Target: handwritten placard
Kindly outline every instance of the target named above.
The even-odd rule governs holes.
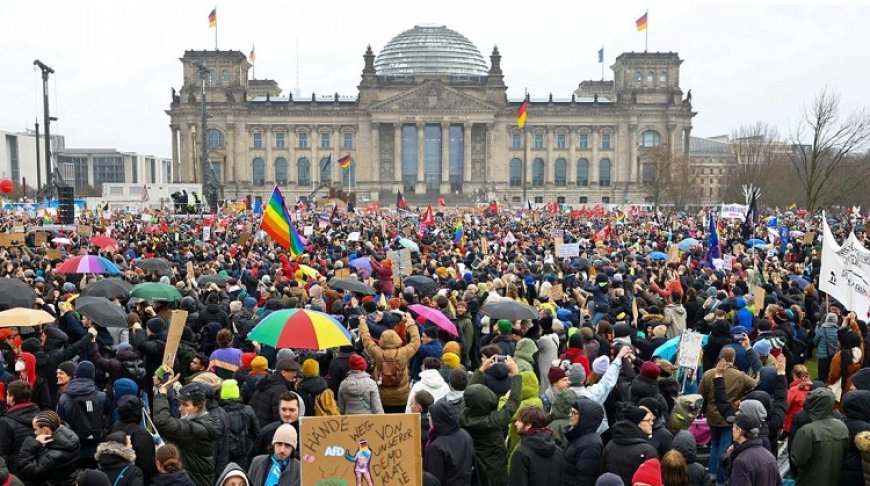
[[[83,237],[88,238],[92,236],[92,227],[89,225],[83,225],[81,224],[77,226],[77,234],[81,237]]]
[[[703,341],[703,334],[692,332],[684,332],[680,338],[678,352],[678,365],[684,368],[697,369],[701,353]]]
[[[569,244],[561,244],[556,247],[556,253],[559,258],[563,258],[578,257],[580,253],[579,248],[579,243],[573,243]]]
[[[348,485],[358,484],[356,471],[360,471],[363,478],[371,477],[362,483],[380,486],[422,486],[421,422],[418,414],[391,414],[387,415],[352,415],[336,417],[305,417],[301,418],[300,433],[301,484],[305,486]]]

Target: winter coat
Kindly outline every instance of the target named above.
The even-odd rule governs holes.
[[[326,378],[330,388],[332,389],[335,396],[338,397],[339,393],[340,385],[350,371],[349,362],[350,353],[343,352],[339,351],[337,355],[330,361]]]
[[[538,339],[537,344],[538,351],[536,359],[537,361],[538,379],[542,389],[546,389],[548,383],[548,373],[553,361],[558,359],[558,351],[560,343],[558,335],[552,333],[550,334],[545,334]]]
[[[532,406],[544,407],[538,395],[538,384],[536,375],[532,372],[521,372],[522,382],[522,389],[521,402],[517,412],[514,413],[508,429],[507,450],[508,457],[511,457],[514,451],[519,445],[521,438],[516,428],[515,421],[521,409]],[[500,397],[500,403],[506,403],[508,399],[507,397]]]
[[[461,349],[462,355],[460,356],[462,364],[469,364],[471,349],[474,343],[475,331],[473,323],[469,315],[465,314],[457,317],[456,327],[462,338],[462,347]]]
[[[284,378],[280,371],[276,371],[260,380],[256,385],[256,390],[248,403],[254,411],[259,421],[260,426],[263,427],[268,424],[280,420],[279,410],[280,396],[287,391],[291,391],[290,385]]]
[[[211,486],[214,482],[214,444],[220,437],[223,427],[218,418],[210,413],[206,413],[190,419],[177,419],[171,416],[168,403],[167,396],[160,394],[155,394],[153,416],[152,418],[155,426],[165,441],[176,444],[180,450],[184,467],[190,474],[197,486]]]
[[[410,337],[410,341],[407,345],[403,345],[400,337],[395,331],[389,330],[382,334],[378,343],[375,342],[368,330],[368,325],[362,321],[359,326],[360,337],[365,349],[375,362],[375,369],[374,378],[378,381],[384,361],[391,358],[396,361],[399,369],[403,371],[399,387],[387,387],[379,385],[382,404],[386,406],[400,406],[406,404],[410,389],[409,362],[420,347],[421,343],[418,326],[414,325],[408,327],[408,333]]]
[[[860,432],[870,431],[870,391],[862,390],[854,390],[847,393],[843,398],[843,409],[846,416],[845,424],[849,433],[849,448],[844,459],[841,486],[864,486],[864,470],[862,466],[862,453],[856,443],[856,437]]]
[[[553,432],[557,444],[563,448],[567,445],[566,430],[570,427],[569,422],[569,416],[571,409],[577,402],[578,396],[572,389],[568,388],[557,393],[554,397],[549,416],[550,420],[549,427]]]
[[[864,484],[870,484],[870,432],[862,432],[857,435],[854,441],[855,445],[860,452],[863,472]]]
[[[109,432],[122,431],[130,437],[133,450],[136,456],[135,464],[143,472],[145,484],[149,484],[156,473],[154,438],[142,427],[141,422],[143,415],[143,406],[141,400],[135,397],[125,397],[119,401],[116,411],[120,421],[112,426]]]
[[[492,339],[489,343],[490,344],[496,345],[500,348],[500,355],[513,356],[515,352],[516,345],[512,339],[509,335],[497,334]]]
[[[853,385],[851,378],[862,367],[863,359],[861,348],[851,348],[852,360],[846,367],[845,376],[846,380],[842,387],[843,392],[851,390]],[[843,350],[837,352],[831,360],[827,384],[832,385],[838,382],[842,382],[843,374]]]
[[[341,383],[338,391],[337,398],[339,409],[341,415],[370,414],[380,414],[384,413],[377,384],[366,371],[352,370],[347,375]]]
[[[428,343],[422,344],[412,358],[409,365],[409,369],[411,372],[411,377],[412,381],[417,381],[421,378],[419,376],[422,369],[422,364],[424,359],[428,357],[433,357],[440,360],[443,355],[443,345],[440,340],[433,340]]]
[[[474,463],[474,445],[473,440],[467,431],[461,428],[459,415],[454,408],[443,400],[431,406],[428,411],[430,422],[435,430],[429,432],[429,442],[424,452],[424,471],[431,473],[444,485],[463,485],[470,484],[472,475],[472,467]]]
[[[782,485],[782,480],[777,467],[777,460],[770,451],[765,448],[760,438],[754,438],[735,446],[731,456],[730,481],[729,486],[759,486]]]
[[[680,303],[672,304],[667,305],[664,310],[665,319],[663,323],[666,327],[666,338],[669,339],[680,335],[687,329],[687,313],[685,307]]]
[[[516,362],[520,372],[526,372],[524,371],[534,372],[535,369],[533,365],[535,361],[533,356],[538,352],[538,348],[534,341],[528,338],[522,338],[517,342],[513,358]],[[549,370],[549,366],[547,366],[547,370]]]
[[[80,455],[79,437],[70,429],[63,425],[52,434],[52,441],[44,446],[33,437],[27,437],[17,455],[17,461],[19,468],[18,476],[24,481],[47,486],[72,486],[76,484],[78,462]]]
[[[93,396],[95,400],[93,403],[95,409],[102,412],[104,425],[106,422],[105,417],[108,415],[109,407],[107,403],[106,393],[98,390],[93,380],[85,378],[74,378],[67,385],[64,392],[60,397],[58,402],[57,411],[62,421],[66,423],[73,430],[79,430],[86,424],[80,424],[76,423],[77,415],[75,399],[81,397]],[[81,449],[82,457],[92,457],[96,451],[96,443],[81,444]]]
[[[394,293],[393,274],[392,267],[383,266],[383,265],[374,259],[370,259],[371,263],[372,269],[376,274],[379,281],[381,291],[387,295],[391,295]]]
[[[163,355],[165,348],[166,333],[154,334],[147,336],[145,330],[134,330],[131,336],[131,343],[143,357],[145,362],[146,376],[150,377],[162,363]]]
[[[712,486],[712,481],[705,467],[701,464],[697,462],[697,443],[695,438],[692,433],[686,430],[679,430],[675,436],[671,445],[672,449],[680,452],[687,464],[689,479],[689,486]]]
[[[305,402],[305,409],[309,417],[316,415],[315,406],[315,400],[324,392],[332,393],[325,379],[319,375],[315,377],[303,378],[298,387],[297,392]],[[338,413],[337,404],[332,403],[334,410],[330,411],[333,415]],[[334,395],[333,400],[334,403]]]
[[[572,386],[571,388],[579,398],[586,397],[603,406],[616,385],[622,370],[623,361],[617,360],[612,362],[608,369],[598,382],[592,385],[586,386]],[[610,426],[605,415],[598,430],[599,433],[603,433]],[[648,384],[654,385],[652,389],[658,390],[658,385],[654,382],[650,381]],[[633,381],[646,380],[646,378],[637,376]],[[665,398],[660,398],[662,405],[666,407]]]
[[[26,486],[21,479],[17,477],[8,470],[6,459],[2,456],[0,456],[0,484],[7,484],[8,480],[8,486]]]
[[[823,323],[816,328],[813,340],[813,344],[816,348],[817,359],[832,359],[839,349],[839,343],[837,333],[838,325],[831,323]]]
[[[511,457],[508,486],[524,486],[528,485],[553,486],[561,483],[561,478],[563,458],[563,451],[556,444],[551,431],[545,429],[524,434],[520,444]]]
[[[631,480],[634,473],[641,464],[648,459],[659,458],[656,449],[648,443],[645,435],[636,424],[627,420],[621,420],[610,428],[612,436],[611,441],[605,446],[603,456],[603,472],[610,472],[620,476],[625,484],[632,484]]]
[[[730,328],[728,323],[724,321],[716,321],[711,325],[711,330],[707,344],[703,348],[703,352],[702,361],[704,370],[709,370],[713,369],[718,361],[720,353],[723,347],[732,343],[733,339],[730,333]]]
[[[497,363],[488,368],[481,378],[481,383],[483,384],[493,391],[499,397],[504,395],[510,390],[511,380],[507,366],[502,363]]]
[[[571,405],[580,412],[577,425],[567,429],[564,434],[567,440],[562,467],[561,486],[594,486],[597,479],[601,473],[603,448],[602,440],[597,431],[604,417],[604,410],[602,406],[586,398],[580,398]]]
[[[809,393],[812,383],[810,382],[802,382],[798,380],[794,380],[790,385],[787,395],[787,412],[784,423],[783,430],[787,432],[790,430],[792,421],[794,417],[799,411],[803,410],[807,395]]]
[[[151,486],[196,486],[196,485],[186,470],[181,470],[174,473],[164,473],[156,475]]]
[[[261,455],[255,457],[248,472],[249,484],[252,486],[259,486],[263,485],[267,477],[272,463],[271,455]],[[301,479],[301,467],[298,460],[291,457],[286,467],[281,474],[278,486],[299,486]]]
[[[439,370],[432,369],[430,370],[423,370],[420,374],[420,380],[412,386],[408,396],[405,413],[411,413],[411,406],[414,395],[419,391],[426,391],[430,393],[435,401],[437,401],[445,396],[451,390],[440,374]]]
[[[714,387],[715,369],[710,369],[705,372],[700,382],[698,391],[704,399],[706,415],[707,415],[709,426],[730,427],[717,408],[716,404]],[[729,365],[724,374],[725,385],[727,398],[729,403],[734,403],[755,387],[755,381],[732,365]]]
[[[490,486],[504,486],[507,482],[507,454],[505,444],[506,431],[514,415],[519,408],[523,386],[523,380],[521,376],[517,375],[511,378],[511,387],[509,400],[499,409],[498,405],[498,397],[488,388],[481,384],[472,384],[467,387],[464,394],[465,407],[462,412],[460,420],[461,425],[473,438],[476,458],[481,462],[490,481]],[[479,376],[479,371],[474,373]]]
[[[0,419],[0,456],[7,458],[8,468],[12,474],[18,475],[19,470],[18,466],[17,453],[27,437],[34,437],[34,432],[32,426],[32,421],[34,417],[40,410],[38,406],[32,403],[29,402],[9,407]]]
[[[805,408],[812,422],[800,428],[797,432],[790,453],[796,480],[798,486],[805,486],[829,484],[840,484],[843,461],[849,448],[849,432],[846,425],[833,417],[834,404],[835,400],[833,392],[827,388],[821,388],[812,391],[808,394]]]
[[[98,462],[99,468],[108,478],[110,483],[114,486],[144,486],[144,473],[134,464],[136,457],[135,452],[130,448],[118,443],[109,441],[102,443],[97,447],[95,456]]]
[[[229,475],[234,472],[239,472],[243,474],[246,480],[247,478],[248,480],[247,471],[237,464],[233,462],[229,462],[223,470],[218,479],[215,486],[222,486]],[[253,486],[249,480],[248,482],[248,486]]]
[[[250,453],[260,434],[260,428],[258,420],[250,407],[242,402],[238,399],[229,399],[227,400],[221,400],[221,408],[225,411],[228,424],[227,433],[228,439],[230,436],[229,431],[231,427],[235,429],[240,433],[240,429],[244,429],[246,441],[229,442],[228,446],[227,461],[234,462],[245,467],[249,465],[248,460]]]
[[[674,436],[672,432],[666,427],[665,417],[657,417],[653,425],[653,431],[652,435],[648,441],[652,446],[656,448],[659,457],[663,457],[665,453],[671,449]]]
[[[221,308],[219,295],[213,294],[209,294],[206,298],[206,308],[199,312],[198,320],[197,322],[200,328],[202,328],[212,322],[216,322],[220,324],[223,329],[229,326],[229,318],[227,313]]]

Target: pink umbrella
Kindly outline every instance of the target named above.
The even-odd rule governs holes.
[[[409,305],[409,309],[418,315],[435,324],[439,328],[455,336],[459,335],[455,324],[446,316],[438,310],[419,304]]]

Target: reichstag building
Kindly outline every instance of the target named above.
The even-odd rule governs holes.
[[[476,46],[461,34],[440,25],[418,25],[394,37],[378,54],[366,48],[358,91],[354,96],[312,94],[301,98],[284,93],[274,80],[249,80],[250,63],[241,51],[185,51],[183,58],[183,87],[173,93],[170,109],[173,163],[179,182],[202,182],[200,106],[202,85],[197,65],[207,67],[206,96],[209,117],[206,144],[208,160],[222,182],[224,197],[267,196],[276,182],[289,200],[311,196],[329,185],[355,194],[358,202],[394,203],[396,191],[401,189],[411,201],[423,203],[449,194],[448,203],[494,198],[520,204],[524,188],[532,202],[557,201],[570,204],[639,203],[648,200],[641,183],[652,152],[665,149],[687,153],[692,119],[691,96],[684,96],[679,84],[681,58],[674,52],[622,53],[611,66],[613,81],[582,81],[571,96],[533,93],[529,100],[527,123],[523,129],[517,128],[517,112],[523,98],[508,98],[498,47],[492,49],[488,64]],[[349,168],[341,168],[338,160],[350,155]],[[533,58],[514,61],[531,65]]]

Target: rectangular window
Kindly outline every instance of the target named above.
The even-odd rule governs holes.
[[[606,196],[602,197],[602,203],[607,204],[611,203],[610,202],[610,198],[609,196]]]
[[[589,136],[588,133],[581,133],[579,136],[579,148],[584,149],[588,149]]]
[[[565,197],[563,196],[558,196],[557,199],[557,204],[565,204]]]
[[[86,157],[58,156],[58,164],[65,166],[72,166],[72,176],[68,179],[73,182],[74,187],[78,188],[83,187],[88,185],[88,161]]]
[[[401,150],[402,160],[401,162],[403,187],[405,191],[413,191],[417,176],[417,153],[418,149],[417,142],[417,129],[415,125],[405,125],[402,127],[401,140]]]
[[[138,156],[133,155],[135,156],[132,156],[132,183],[138,183]]]
[[[586,196],[580,196],[578,201],[580,204],[584,204],[588,203],[588,197]]]
[[[285,148],[285,133],[283,132],[276,132],[275,135],[275,140],[276,148]]]
[[[6,135],[6,143],[9,151],[10,167],[12,181],[16,184],[18,184],[20,180],[20,165],[18,143],[17,137],[12,135]],[[36,142],[38,145],[39,141],[37,138]]]
[[[566,147],[566,136],[564,133],[561,133],[557,134],[557,148],[560,149],[565,149]]]
[[[150,173],[149,183],[157,183],[157,160],[155,159],[149,159],[150,165],[149,171]]]
[[[462,125],[451,125],[449,129],[449,179],[451,187],[451,192],[461,191],[463,178],[464,156],[464,133]]]
[[[125,179],[123,158],[119,156],[97,156],[93,158],[94,185],[99,186],[105,183],[125,183]]]
[[[544,200],[543,196],[535,196],[534,199],[534,203],[538,204],[542,204],[544,201]]]
[[[308,133],[306,132],[300,132],[297,134],[298,140],[298,147],[303,149],[308,148],[309,148]]]
[[[522,135],[520,132],[514,132],[512,135],[512,148],[517,149],[522,148],[523,144]]]
[[[606,150],[611,148],[611,135],[607,133],[603,133],[602,135],[601,133],[601,148]]]
[[[535,133],[534,136],[534,148],[537,149],[543,149],[544,147],[544,134],[542,133]]]
[[[328,132],[322,132],[320,135],[320,147],[323,148],[330,148],[331,146],[330,133]]]
[[[343,148],[346,149],[353,149],[353,133],[351,132],[344,132],[343,137]]]
[[[254,132],[253,137],[253,147],[258,149],[263,147],[262,146],[262,133],[260,132]]]

